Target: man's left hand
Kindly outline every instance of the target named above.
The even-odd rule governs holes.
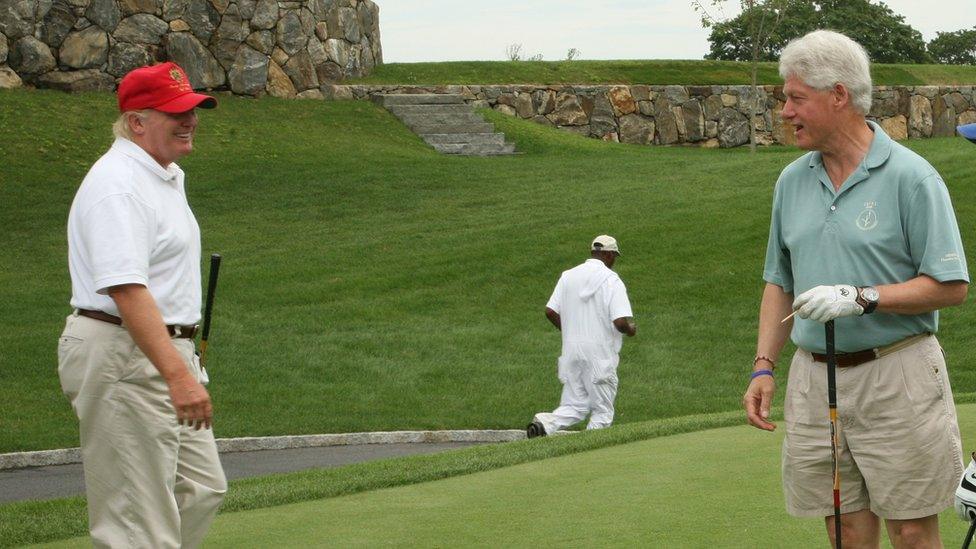
[[[815,287],[803,293],[794,300],[793,307],[799,317],[820,322],[826,322],[841,317],[859,315],[863,314],[863,307],[856,302],[857,290],[853,285],[824,285]]]

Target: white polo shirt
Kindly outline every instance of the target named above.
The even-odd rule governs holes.
[[[622,348],[622,335],[612,324],[613,320],[633,316],[625,285],[617,274],[598,259],[589,259],[582,264],[572,269],[563,272],[546,306],[560,314],[563,343],[585,341],[598,342],[610,345],[616,353]]]
[[[153,296],[166,324],[191,325],[199,322],[201,301],[200,266],[200,230],[186,199],[184,188],[184,173],[175,163],[164,169],[141,147],[127,139],[117,138],[110,149],[92,166],[78,190],[71,207],[68,219],[69,270],[72,282],[71,306],[75,308],[99,310],[119,317],[118,308],[106,291],[111,286],[134,283],[146,286]]]

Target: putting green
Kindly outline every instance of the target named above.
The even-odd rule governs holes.
[[[216,520],[207,547],[412,546],[424,547],[471,546],[579,547],[584,546],[723,547],[825,547],[824,525],[820,519],[793,519],[784,512],[779,476],[780,431],[772,434],[741,426],[660,438],[434,482],[305,503],[223,515]],[[965,534],[965,526],[950,510],[942,514],[942,532],[947,546],[957,545]],[[976,430],[976,405],[960,405],[959,412],[964,436]],[[86,546],[87,537],[48,546]],[[975,439],[966,437],[967,449]],[[546,444],[544,438],[531,443]]]

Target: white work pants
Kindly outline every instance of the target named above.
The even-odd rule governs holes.
[[[200,546],[226,491],[226,480],[220,463],[212,430],[187,427],[178,424],[166,384],[156,369],[135,344],[125,328],[74,314],[69,316],[59,342],[59,375],[62,387],[78,417],[92,542],[96,547],[191,548]],[[202,372],[195,355],[192,339],[173,339],[193,375],[199,380]]]
[[[534,419],[543,425],[547,434],[572,426],[590,416],[587,429],[598,429],[610,426],[614,416],[614,402],[618,385],[617,368],[620,356],[606,344],[590,342],[576,342],[564,345],[563,353],[558,360],[558,376],[563,385],[560,406],[550,413],[537,413]]]

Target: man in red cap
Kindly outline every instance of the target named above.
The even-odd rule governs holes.
[[[197,122],[196,107],[215,108],[216,99],[194,92],[184,71],[173,62],[134,69],[123,78],[117,91],[120,116],[113,127],[116,139],[111,148],[92,166],[77,192],[68,217],[68,246],[73,308],[59,342],[59,375],[62,387],[78,417],[92,541],[98,547],[193,547],[200,546],[227,489],[211,428],[212,406],[206,387],[207,377],[195,356],[194,339],[201,309],[200,233],[184,192],[184,172],[174,162],[191,152]]]

